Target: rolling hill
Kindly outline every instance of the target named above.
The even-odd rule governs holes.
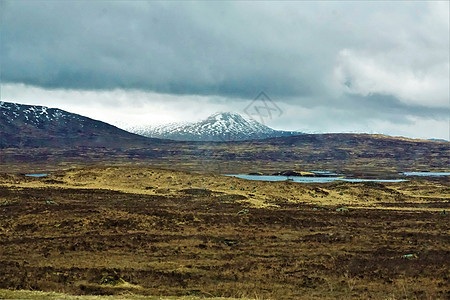
[[[0,170],[27,170],[58,169],[60,165],[113,164],[136,164],[223,174],[239,174],[251,172],[273,173],[285,170],[325,170],[348,174],[390,174],[395,177],[398,172],[425,171],[447,171],[450,164],[450,147],[448,142],[421,140],[377,135],[345,133],[333,134],[303,134],[242,141],[175,141],[145,137],[127,132],[109,124],[58,109],[43,107],[0,102]],[[222,115],[218,124],[227,125]],[[215,121],[220,118],[216,114]]]
[[[0,102],[0,148],[50,148],[87,147],[98,147],[121,148],[138,145],[141,146],[156,142],[157,140],[143,137],[123,130],[109,124],[76,114],[55,108],[49,108],[44,106],[28,105],[6,102]]]

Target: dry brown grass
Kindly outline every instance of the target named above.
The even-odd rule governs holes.
[[[306,184],[287,182],[262,182],[246,180],[218,175],[139,167],[120,167],[96,167],[84,168],[52,173],[51,176],[39,179],[31,178],[16,177],[16,183],[11,179],[8,183],[4,178],[3,185],[40,188],[51,186],[56,187],[90,189],[107,189],[129,193],[151,195],[167,195],[178,196],[186,189],[207,189],[217,193],[246,196],[246,202],[256,207],[277,206],[276,202],[305,203],[317,205],[349,206],[353,208],[401,209],[405,207],[412,210],[438,211],[441,207],[431,207],[430,202],[448,202],[450,198],[450,189],[447,185],[423,180],[411,182],[374,184],[370,183],[346,183],[338,182],[326,184]],[[387,202],[405,202],[412,203],[412,206],[393,205],[383,206]]]
[[[92,167],[58,172],[40,179],[9,175],[0,178],[0,203],[5,204],[0,206],[0,288],[62,292],[71,299],[69,295],[113,295],[117,297],[139,297],[161,295],[171,297],[221,297],[265,299],[359,299],[363,298],[386,299],[446,299],[450,294],[448,283],[449,237],[450,227],[448,216],[440,213],[449,207],[449,181],[418,181],[390,184],[354,183],[306,184],[282,182],[273,183],[249,181],[221,176],[146,168],[116,167]],[[0,298],[8,296],[11,291],[0,291]],[[58,294],[37,294],[42,295],[58,299]],[[348,211],[335,211],[342,206],[349,207]]]
[[[115,295],[108,296],[88,295],[71,295],[62,293],[52,292],[31,291],[25,290],[12,290],[0,289],[0,299],[22,299],[45,300],[113,300],[192,300],[205,299],[202,297],[185,296],[175,297],[151,296],[145,296],[133,294]],[[232,300],[237,298],[223,298],[215,297],[208,299],[215,300]],[[238,298],[243,300],[248,299],[255,299],[253,298]]]

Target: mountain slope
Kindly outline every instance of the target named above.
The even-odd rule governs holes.
[[[193,123],[175,123],[154,127],[145,126],[143,127],[132,127],[127,129],[131,132],[149,137],[169,139],[183,141],[217,141],[221,142],[250,140],[284,136],[299,135],[299,132],[283,131],[274,130],[252,119],[245,119],[239,114],[227,112],[213,114],[205,120]]]
[[[41,106],[24,105],[20,104],[5,102],[0,102],[0,148],[31,147],[53,147],[57,148],[82,146],[87,147],[103,147],[120,148],[135,145],[145,145],[155,141],[150,139],[127,132],[109,124],[65,111],[63,110]]]
[[[450,164],[450,152],[449,143],[378,135],[360,134],[305,134],[228,143],[206,142],[178,142],[152,139],[129,133],[105,123],[57,109],[0,102],[0,173],[4,170],[25,170],[30,173],[32,163],[38,169],[56,167],[63,161],[65,165],[99,163],[104,164],[127,163],[151,165],[166,168],[174,168],[225,174],[244,174],[250,172],[260,172],[269,174],[286,170],[326,170],[344,174],[376,174],[397,176],[398,172],[415,171],[432,171],[447,172]],[[230,134],[228,140],[242,136],[238,124],[240,119],[232,119],[216,115],[212,123],[206,120],[200,133],[211,132],[224,141],[227,137],[217,136],[221,129]],[[252,131],[247,127],[248,132],[258,133],[266,128],[255,125]],[[271,134],[270,128],[265,133]]]

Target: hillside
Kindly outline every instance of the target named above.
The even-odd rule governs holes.
[[[127,132],[108,124],[58,109],[1,102],[0,107],[0,170],[9,170],[24,171],[53,169],[68,165],[82,165],[95,163],[152,165],[160,167],[199,171],[206,173],[235,174],[258,172],[270,174],[285,170],[298,170],[302,171],[323,170],[338,172],[347,174],[395,176],[398,172],[415,171],[448,171],[450,163],[450,143],[444,142],[365,134],[306,134],[257,140],[226,142],[210,142],[174,141],[148,138]]]
[[[127,132],[109,124],[76,114],[54,108],[50,108],[43,106],[36,106],[5,102],[0,102],[0,148],[59,148],[82,147],[96,147],[121,148],[138,145],[142,146],[156,141]]]

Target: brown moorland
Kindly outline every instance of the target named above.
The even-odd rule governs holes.
[[[57,171],[45,177],[34,178],[4,173],[0,179],[0,281],[1,295],[13,295],[13,290],[35,290],[76,295],[94,295],[175,296],[224,297],[268,299],[368,298],[381,299],[448,299],[450,295],[449,283],[450,233],[449,211],[450,187],[448,178],[391,183],[360,183],[338,182],[323,184],[304,184],[289,182],[257,182],[222,176],[142,167],[92,167]]]
[[[31,147],[8,146],[0,147],[0,170],[4,172],[31,172],[43,170],[56,170],[78,166],[105,164],[109,165],[152,166],[190,171],[199,171],[220,174],[230,174],[258,172],[270,174],[286,170],[299,170],[303,171],[326,170],[361,177],[397,177],[399,172],[414,171],[447,171],[450,164],[450,147],[448,142],[443,142],[364,134],[306,134],[304,135],[260,140],[222,143],[218,142],[181,142],[146,140],[134,140],[134,145],[118,137],[115,146],[93,147],[87,142],[68,147],[63,142],[60,147],[55,147],[47,141],[43,141],[41,146]],[[47,138],[55,144],[60,138]],[[114,136],[109,138],[114,140]]]

